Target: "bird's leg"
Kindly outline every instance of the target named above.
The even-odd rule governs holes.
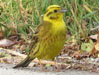
[[[55,58],[54,58],[52,59],[53,63],[53,64],[57,71],[59,71],[59,63],[58,65],[57,61],[53,61],[57,59]]]
[[[43,65],[40,59],[38,59],[39,61],[41,71],[47,71],[43,66]]]
[[[53,65],[57,68],[58,68],[58,64],[55,60],[54,62],[55,58],[53,58],[52,61],[53,61]]]
[[[57,62],[55,60],[55,63],[54,61],[52,65],[55,66],[56,69],[58,69],[58,67],[59,67]]]
[[[40,59],[38,59],[39,61],[40,67],[43,68],[42,64]]]

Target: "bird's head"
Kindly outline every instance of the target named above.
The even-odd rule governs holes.
[[[52,5],[47,8],[43,18],[45,19],[43,20],[57,20],[55,21],[63,19],[63,16],[64,12],[68,11],[67,10],[63,8],[58,5]]]

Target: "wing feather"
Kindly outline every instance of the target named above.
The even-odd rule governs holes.
[[[41,39],[45,36],[46,36],[46,34],[50,31],[51,23],[50,23],[46,21],[43,21],[45,22],[41,22],[43,23],[39,25],[36,29],[31,41],[31,43],[29,47],[29,53],[30,55],[32,51],[32,55],[36,54],[38,52],[39,48],[36,50],[35,48],[38,44]],[[39,47],[39,46],[38,45],[38,47]],[[37,51],[34,51],[35,50]]]

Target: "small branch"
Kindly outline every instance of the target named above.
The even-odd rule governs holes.
[[[99,29],[99,26],[96,27],[91,29],[91,31],[95,31],[95,30]]]
[[[46,64],[57,65],[62,65],[69,66],[71,64],[61,63],[56,62],[52,61],[42,60],[40,61],[42,64]],[[39,61],[38,59],[34,59],[33,62],[38,63],[39,63]]]
[[[23,58],[27,57],[26,56],[26,55],[18,53],[20,52],[13,51],[9,49],[0,48],[0,50],[3,50],[13,55],[22,57]]]
[[[18,56],[24,59],[25,57],[26,59],[26,55],[18,53],[19,52],[13,51],[9,49],[0,48],[0,50],[3,50],[13,55]],[[71,66],[69,64],[63,63],[58,63],[53,61],[41,60],[41,63],[44,64],[59,65]],[[38,59],[34,59],[33,62],[34,63],[39,63],[39,60]]]

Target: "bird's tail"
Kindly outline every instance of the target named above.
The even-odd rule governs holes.
[[[13,68],[23,67],[27,67],[33,59],[31,59],[27,56],[25,59],[15,66]]]

